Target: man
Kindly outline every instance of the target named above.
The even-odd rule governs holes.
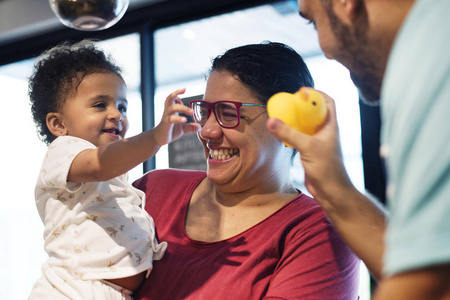
[[[326,94],[329,111],[328,120],[322,129],[314,136],[308,136],[292,129],[280,121],[271,118],[268,122],[268,128],[276,136],[299,150],[304,168],[307,188],[325,210],[342,236],[354,251],[366,264],[373,275],[381,280],[374,299],[450,299],[450,126],[448,120],[450,113],[450,0],[298,0],[300,15],[313,23],[317,31],[321,48],[328,58],[337,60],[349,69],[352,79],[359,89],[362,99],[368,103],[381,103],[382,119],[382,145],[380,151],[387,164],[389,216],[371,199],[357,191],[349,180],[342,161],[334,103]]]

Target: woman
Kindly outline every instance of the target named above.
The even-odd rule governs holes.
[[[269,97],[280,91],[293,93],[303,86],[313,86],[313,80],[301,57],[289,47],[278,43],[266,43],[235,48],[214,59],[203,100],[191,103],[194,113],[194,119],[203,126],[198,136],[203,146],[208,165],[207,171],[155,170],[145,175],[134,184],[146,193],[148,201],[145,209],[154,217],[159,238],[169,243],[164,259],[155,263],[151,276],[145,281],[134,297],[139,299],[357,299],[359,261],[335,232],[321,209],[312,199],[296,189],[292,184],[289,171],[294,150],[286,147],[267,130],[266,123],[268,118],[265,105]],[[176,93],[168,97],[177,97]]]

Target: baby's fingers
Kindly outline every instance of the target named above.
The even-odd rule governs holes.
[[[176,90],[169,95],[167,97],[165,101],[165,108],[166,108],[175,103],[182,104],[182,102],[178,95],[180,95],[184,94],[186,90],[187,89],[184,88]]]
[[[189,116],[192,120],[193,111],[190,107],[183,104],[170,104],[166,109],[164,114],[168,117],[175,116],[179,116],[179,118],[175,118],[171,120],[171,122],[182,123],[187,122]]]
[[[172,101],[176,99],[180,95],[184,94],[186,90],[186,88],[180,88],[182,89],[178,89],[173,92],[169,95],[167,96],[166,101]]]
[[[187,133],[193,133],[197,132],[201,130],[201,125],[198,123],[185,123],[187,124],[182,124],[183,128],[183,132],[186,134]]]

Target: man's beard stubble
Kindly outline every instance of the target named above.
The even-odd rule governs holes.
[[[358,88],[361,95],[361,100],[367,104],[372,105],[379,105],[382,78],[383,74],[380,70],[385,68],[379,65],[383,62],[377,53],[368,45],[368,41],[366,33],[368,27],[367,18],[364,11],[360,10],[360,14],[358,21],[353,28],[343,23],[337,16],[330,5],[323,4],[329,18],[331,27],[336,39],[341,43],[335,54],[337,60],[350,70],[351,79]]]

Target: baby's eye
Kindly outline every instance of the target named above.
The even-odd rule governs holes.
[[[118,110],[122,113],[126,113],[127,111],[127,107],[123,105],[120,105],[118,108]]]
[[[95,103],[93,106],[93,107],[98,108],[106,108],[106,104],[102,102],[97,102],[99,103]]]

